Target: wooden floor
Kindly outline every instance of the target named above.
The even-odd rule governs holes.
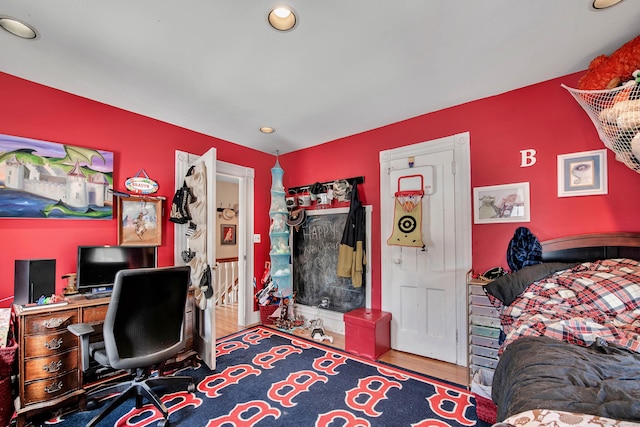
[[[394,350],[390,350],[383,355],[379,360],[383,362],[395,365],[404,368],[465,386],[468,384],[468,369],[464,367],[419,356]],[[246,328],[237,325],[237,305],[228,305],[230,306],[216,308],[216,337],[222,337]],[[345,346],[344,336],[327,331],[327,334],[333,336],[333,344],[326,340],[322,343],[344,350]],[[310,331],[302,329],[295,329],[292,334],[310,338]]]

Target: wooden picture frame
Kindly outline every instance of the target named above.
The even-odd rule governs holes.
[[[529,182],[479,187],[474,188],[474,223],[478,224],[495,223],[522,222],[530,222],[530,209]]]
[[[602,195],[608,193],[607,176],[607,158],[606,149],[596,150],[559,155],[557,156],[558,176],[558,197],[584,196],[587,195]]]
[[[127,246],[160,246],[162,241],[162,226],[163,200],[144,197],[132,197],[117,197],[118,225],[118,237],[117,241],[118,245]]]
[[[221,224],[220,243],[222,245],[236,245],[236,225],[230,224]]]

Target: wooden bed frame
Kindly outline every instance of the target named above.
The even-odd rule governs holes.
[[[601,233],[577,235],[553,239],[541,242],[543,251],[542,258],[543,262],[579,262],[592,261],[610,258],[627,258],[640,260],[640,233],[624,232],[614,232],[612,233]]]

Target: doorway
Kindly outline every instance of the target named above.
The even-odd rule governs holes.
[[[243,326],[259,322],[259,313],[253,311],[253,289],[252,282],[254,275],[253,227],[254,221],[254,169],[216,160],[214,148],[201,156],[176,150],[175,165],[175,182],[176,188],[181,185],[189,167],[197,161],[205,161],[207,174],[206,182],[214,185],[207,185],[207,224],[215,224],[217,207],[215,190],[218,174],[222,174],[230,179],[236,180],[238,184],[238,219],[236,238],[238,253],[238,325]],[[211,369],[215,369],[215,307],[207,302],[207,308],[196,315],[200,321],[195,324],[200,325],[198,338],[202,343],[202,352],[201,356]],[[181,255],[188,247],[186,233],[187,224],[174,224],[174,265],[185,265]],[[207,253],[209,266],[215,264],[215,250],[218,230],[214,227],[207,227],[207,248],[211,248]]]
[[[466,273],[471,267],[471,210],[469,133],[452,136],[380,152],[382,284],[382,309],[392,313],[391,330],[391,345],[393,349],[461,365],[467,365],[466,336]],[[387,244],[387,238],[391,236],[398,221],[395,193],[406,188],[399,188],[401,178],[419,175],[425,193],[421,201],[421,217],[414,222],[420,229],[424,247],[398,246]]]

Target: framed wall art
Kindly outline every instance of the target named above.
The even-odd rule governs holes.
[[[113,219],[113,197],[109,191],[113,186],[113,171],[114,157],[112,152],[0,134],[0,218],[34,218],[45,219],[49,218],[82,219]]]
[[[230,224],[221,224],[221,242],[220,240],[221,245],[236,245],[236,225]]]
[[[162,199],[153,199],[142,197],[117,197],[118,215],[118,245],[129,246],[160,246],[162,241]]]
[[[607,176],[607,158],[606,149],[559,155],[557,156],[558,174],[558,197],[565,197],[591,195],[602,195],[608,193]]]
[[[518,183],[480,187],[474,188],[474,223],[479,224],[494,223],[517,222],[530,222],[530,209],[529,182]]]

